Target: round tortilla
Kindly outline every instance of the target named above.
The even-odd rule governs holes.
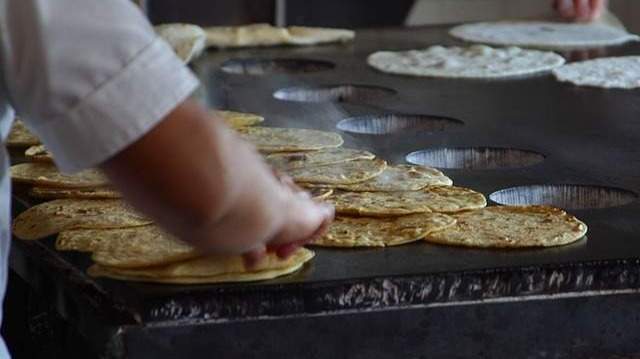
[[[456,225],[439,232],[430,233],[425,239],[429,242],[448,245],[474,247],[512,248],[560,246],[574,242],[584,237],[587,232],[587,226],[576,218],[557,208],[542,206],[497,206],[461,213],[453,216],[457,219]]]
[[[357,160],[373,160],[376,156],[368,151],[342,148],[331,148],[318,151],[277,153],[266,156],[266,160],[269,165],[278,170],[285,172],[293,169],[297,169],[306,167],[328,165]]]
[[[482,194],[466,188],[447,186],[429,186],[417,191],[393,192],[336,192],[327,201],[335,206],[336,212],[340,214],[379,217],[408,215],[408,214],[433,212],[446,213],[453,213],[486,207],[486,199]]]
[[[630,34],[623,29],[601,24],[528,21],[505,21],[501,22],[486,22],[469,24],[457,26],[450,30],[450,35],[463,40],[501,46],[518,46],[560,50],[580,48],[593,48],[621,44],[631,41],[638,40],[638,36]]]
[[[629,89],[640,88],[640,56],[626,56],[628,57],[608,58],[603,58],[581,62],[571,63],[554,70],[553,73],[557,80],[564,82],[568,82],[580,86],[587,86],[603,88],[608,88]]]
[[[512,47],[501,49],[480,45],[474,45],[467,48],[434,46],[424,50],[416,50],[397,52],[381,51],[370,55],[368,59],[369,65],[383,72],[402,75],[454,78],[497,78],[529,75],[549,71],[565,63],[564,57],[551,52],[521,49],[517,47]]]
[[[28,161],[34,162],[53,163],[53,156],[51,152],[46,149],[44,145],[35,145],[28,148],[25,152],[25,157]]]
[[[122,198],[122,194],[114,189],[108,187],[92,188],[71,189],[65,188],[39,187],[34,187],[29,190],[29,195],[35,198],[51,200],[56,199],[117,199]]]
[[[287,259],[281,260],[271,253],[254,268],[247,270],[241,256],[213,256],[197,258],[162,266],[133,269],[106,267],[97,264],[89,268],[88,273],[95,277],[106,277],[123,280],[162,283],[185,284],[207,284],[229,282],[242,282],[272,279],[284,275],[292,273],[298,270],[315,256],[314,252],[304,248],[300,249]]]
[[[218,26],[205,28],[206,38],[206,47],[229,48],[235,48],[284,45],[288,42],[289,35],[286,28],[275,27],[269,24],[263,23],[258,23],[240,26]]]
[[[351,40],[356,36],[352,30],[327,28],[313,27],[292,26],[287,28],[281,27],[275,27],[269,24],[263,23],[258,23],[241,26],[226,26],[205,28],[207,39],[206,43],[208,47],[228,48],[236,48],[266,46],[291,45],[312,45],[336,42],[346,42]]]
[[[387,165],[385,161],[380,159],[374,160],[357,160],[329,165],[308,167],[293,169],[286,172],[295,181],[304,185],[309,184],[325,184],[329,185],[352,184],[365,181],[381,174],[385,169]]]
[[[355,37],[355,32],[351,30],[330,28],[312,27],[296,26],[292,26],[287,28],[289,36],[287,43],[297,45],[312,45],[337,42],[347,42],[353,40]]]
[[[343,143],[342,137],[336,133],[307,129],[285,128],[253,127],[248,127],[241,132],[241,136],[246,140],[254,144],[259,151],[266,153],[286,152],[309,151],[340,147]]]
[[[367,218],[337,217],[330,227],[327,233],[312,245],[331,247],[378,247],[395,246],[417,241],[422,239],[431,232],[442,230],[455,224],[455,219],[448,215],[437,213],[426,213],[390,218]]]
[[[119,200],[83,200],[61,199],[36,205],[26,210],[16,217],[13,223],[13,233],[17,238],[25,240],[34,240],[41,239],[65,230],[74,229],[122,228],[140,226],[150,224],[151,221],[140,215],[124,202]]]
[[[213,115],[221,117],[225,122],[228,126],[234,129],[240,129],[251,126],[255,126],[263,122],[264,122],[264,117],[254,114],[231,111],[216,110],[211,112]]]
[[[450,178],[446,176],[440,171],[436,169],[428,167],[411,165],[396,165],[389,166],[379,175],[369,180],[351,185],[335,185],[334,188],[352,192],[385,192],[408,191],[417,191],[429,186],[450,186],[454,183]]]
[[[56,243],[56,250],[74,250],[93,253],[92,259],[98,264],[104,266],[122,268],[135,268],[164,265],[196,257],[200,254],[195,248],[172,237],[158,227],[153,225],[130,228],[112,229],[85,229],[64,231],[59,234]]]
[[[305,188],[305,190],[309,192],[314,200],[319,201],[320,201],[324,200],[328,198],[333,194],[334,190],[330,188]]]
[[[68,188],[88,188],[103,187],[109,184],[107,177],[100,171],[96,169],[91,169],[68,175],[61,173],[54,164],[44,163],[24,163],[15,165],[10,168],[12,180],[18,183],[25,183],[45,187]]]

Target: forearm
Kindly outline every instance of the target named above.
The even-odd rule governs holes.
[[[285,204],[278,191],[273,191],[278,185],[256,153],[241,141],[219,121],[215,120],[193,103],[185,102],[168,115],[161,123],[142,138],[108,161],[102,167],[114,184],[130,202],[178,237],[215,252],[241,253],[260,245],[275,234],[281,224],[276,211],[282,211]],[[227,238],[230,234],[235,238]]]

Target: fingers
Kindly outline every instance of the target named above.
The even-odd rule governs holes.
[[[590,4],[592,11],[591,18],[588,20],[593,20],[599,18],[604,12],[604,11],[607,7],[607,0],[590,0]]]
[[[249,269],[255,268],[267,255],[266,248],[264,245],[259,245],[258,247],[244,254],[243,255],[243,259],[245,267]]]
[[[576,21],[590,21],[599,17],[603,12],[607,4],[607,0],[555,0],[553,5],[557,12],[564,18]]]
[[[554,4],[554,6],[556,10],[562,17],[571,19],[575,17],[575,12],[573,4],[573,0],[556,0]]]
[[[334,207],[323,203],[317,203],[311,200],[307,192],[299,192],[307,196],[307,199],[299,195],[297,199],[291,202],[287,214],[288,221],[285,224],[280,232],[270,243],[272,245],[282,245],[294,242],[304,241],[305,243],[311,240],[320,233],[322,233],[326,226],[333,220],[334,212]]]
[[[592,10],[591,7],[590,0],[574,0],[574,2],[575,20],[580,21],[587,21],[591,19]]]

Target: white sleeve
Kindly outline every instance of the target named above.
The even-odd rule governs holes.
[[[122,150],[142,136],[195,90],[198,82],[190,71],[177,57],[166,43],[157,36],[141,11],[128,0],[0,0],[0,32],[1,36],[0,59],[11,103],[53,153],[59,167],[64,171],[74,171],[99,164]]]

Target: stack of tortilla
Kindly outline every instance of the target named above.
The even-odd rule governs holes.
[[[288,27],[275,27],[269,24],[262,23],[239,26],[225,26],[205,28],[206,38],[206,46],[220,48],[234,48],[257,47],[288,45],[300,46],[321,44],[339,42],[347,42],[353,40],[355,34],[352,30],[327,28],[294,26]]]
[[[512,206],[486,207],[486,198],[480,193],[466,188],[453,186],[453,181],[437,169],[412,165],[391,165],[367,151],[341,147],[344,139],[337,133],[306,129],[258,127],[242,127],[239,134],[264,154],[266,162],[279,172],[287,173],[297,184],[333,204],[336,209],[336,218],[326,234],[313,244],[328,247],[385,247],[401,245],[422,240],[445,245],[498,248],[542,247],[564,245],[583,238],[587,230],[586,225],[562,210],[543,206]],[[17,217],[14,222],[14,233],[19,239],[34,240],[58,234],[56,245],[57,249],[90,252],[95,263],[89,270],[90,275],[125,280],[179,284],[212,283],[269,279],[296,271],[314,256],[313,252],[303,248],[285,261],[271,255],[256,268],[246,269],[240,256],[204,256],[194,248],[173,238],[118,199],[89,200],[73,198],[56,200],[32,207]],[[29,181],[39,186],[55,185],[59,188],[74,185],[76,191],[105,184],[99,173],[89,172],[71,178],[45,171],[51,164],[34,162],[13,167],[12,174],[15,180]]]
[[[88,269],[90,275],[137,281],[182,284],[196,284],[264,280],[295,272],[315,256],[311,250],[301,249],[288,258],[283,260],[272,254],[252,268],[245,267],[242,257],[237,255],[227,255],[209,256],[201,254],[193,247],[170,236],[157,227],[148,219],[142,216],[121,200],[100,200],[62,199],[44,203],[31,207],[16,218],[13,224],[13,232],[16,237],[23,240],[38,240],[57,234],[56,249],[63,251],[77,251],[90,253],[95,264]]]
[[[284,261],[271,254],[255,267],[246,268],[241,256],[205,256],[189,245],[174,238],[161,230],[148,219],[138,213],[120,199],[120,194],[109,186],[108,180],[99,170],[93,169],[70,175],[61,173],[55,166],[51,153],[35,139],[29,142],[22,140],[21,144],[33,145],[26,150],[25,155],[30,162],[15,165],[10,168],[13,182],[33,185],[29,193],[36,198],[54,200],[31,207],[16,218],[13,224],[13,234],[21,240],[37,240],[57,235],[56,248],[62,251],[78,251],[91,253],[95,264],[88,269],[89,274],[119,279],[161,283],[194,284],[266,280],[297,271],[315,255],[309,249],[301,249]],[[214,111],[212,115],[222,119],[231,127],[238,130],[260,123],[265,119],[257,115],[228,111]],[[319,198],[331,193],[324,189],[316,191]],[[23,125],[16,130],[25,132]]]
[[[470,189],[453,186],[452,180],[436,169],[422,166],[406,165],[389,165],[368,151],[340,147],[343,141],[339,134],[313,130],[254,127],[243,133],[245,138],[255,144],[272,167],[291,176],[296,183],[309,190],[330,189],[334,192],[325,199],[335,206],[337,216],[328,233],[313,244],[318,246],[337,247],[387,247],[423,240],[435,243],[462,246],[504,248],[541,247],[564,245],[583,238],[587,230],[586,225],[560,209],[542,206],[506,206],[485,208],[487,203],[482,194]]]

